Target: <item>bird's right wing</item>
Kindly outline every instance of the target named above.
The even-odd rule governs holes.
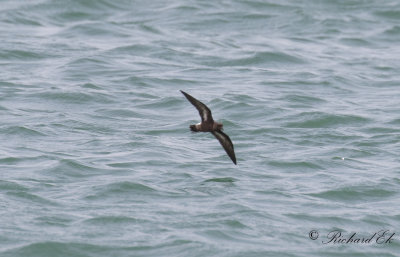
[[[210,110],[207,106],[190,95],[185,92],[181,90],[180,90],[181,92],[196,108],[198,110],[201,117],[202,122],[206,122],[206,123],[210,122],[214,122],[213,121],[212,115]]]

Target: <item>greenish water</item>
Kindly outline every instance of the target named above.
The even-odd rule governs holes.
[[[224,1],[110,1],[63,1],[35,0],[31,1],[1,1],[0,9],[0,256],[7,256],[247,256],[400,256],[400,72],[400,3],[396,1],[359,0],[345,1],[293,1],[228,0]],[[209,106],[215,119],[224,123],[225,132],[232,138],[238,163],[235,167],[213,135],[190,133],[189,125],[200,121],[199,114],[178,90],[184,90]],[[354,232],[358,238],[373,238],[370,243],[340,243],[328,242],[334,231],[339,231],[347,241]],[[395,233],[387,243],[378,243],[379,234],[387,240]]]

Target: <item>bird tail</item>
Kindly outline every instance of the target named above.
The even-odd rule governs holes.
[[[195,132],[199,132],[198,131],[195,125],[190,125],[190,127],[191,131]]]

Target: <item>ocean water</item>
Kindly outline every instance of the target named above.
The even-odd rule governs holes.
[[[10,257],[23,256],[200,256],[252,257],[261,256],[400,256],[400,2],[396,0],[303,0],[224,0],[214,1],[42,0],[22,1],[2,0],[0,7],[0,256]],[[224,131],[232,138],[238,162],[235,166],[211,133],[190,133],[188,125],[199,122],[200,118],[196,110],[178,90],[184,90],[209,106],[215,119],[224,123]]]

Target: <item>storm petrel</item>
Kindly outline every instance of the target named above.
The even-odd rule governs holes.
[[[191,104],[194,105],[199,112],[201,119],[201,123],[195,124],[190,126],[191,131],[196,132],[211,132],[218,140],[225,150],[226,152],[236,166],[236,159],[234,151],[234,147],[231,140],[230,140],[229,136],[222,132],[223,128],[223,124],[213,120],[211,112],[209,108],[204,104],[188,94],[184,91],[180,90],[182,94],[186,97]]]

